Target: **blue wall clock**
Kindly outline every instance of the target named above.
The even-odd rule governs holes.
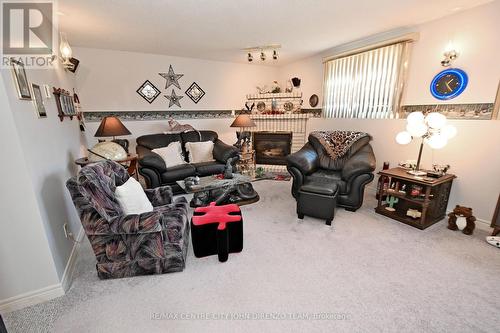
[[[440,100],[447,100],[452,99],[460,95],[464,91],[467,86],[468,82],[468,77],[466,73],[461,69],[451,68],[442,71],[435,76],[431,83],[430,88],[432,95],[436,98]]]

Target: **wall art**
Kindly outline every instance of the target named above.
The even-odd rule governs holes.
[[[31,85],[32,89],[33,97],[32,99],[34,106],[39,118],[46,118],[47,116],[46,110],[44,105],[43,102],[42,92],[40,86],[32,83]]]
[[[205,92],[199,86],[196,82],[193,82],[189,88],[185,92],[192,101],[197,104],[205,94]]]
[[[148,80],[147,80],[138,88],[137,93],[142,97],[150,104],[159,96],[161,92],[160,91],[157,87]]]
[[[169,69],[168,73],[159,73],[159,75],[166,79],[166,84],[165,89],[169,88],[172,84],[173,85],[179,89],[181,89],[180,85],[178,81],[184,74],[175,74],[172,65],[169,65]]]
[[[171,95],[164,95],[169,101],[169,108],[175,104],[176,105],[179,107],[181,107],[180,100],[185,96],[182,96],[176,95],[175,91],[172,89]]]
[[[77,115],[76,110],[73,99],[70,93],[63,89],[59,88],[55,88],[53,93],[56,98],[56,103],[58,110],[58,115],[61,121],[63,121],[64,117],[69,117],[72,121],[73,117]]]
[[[25,100],[31,100],[31,93],[25,69],[23,63],[12,58],[10,59],[11,65],[12,73],[19,100],[20,99]]]

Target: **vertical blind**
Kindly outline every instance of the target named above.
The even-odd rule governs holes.
[[[397,118],[406,72],[410,42],[402,42],[331,60],[325,63],[324,92],[323,110],[326,117],[337,118]]]

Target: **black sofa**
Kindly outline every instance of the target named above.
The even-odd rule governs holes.
[[[293,179],[291,194],[297,199],[299,190],[302,185],[306,185],[310,188],[313,187],[324,188],[326,184],[337,183],[338,189],[337,206],[342,207],[350,211],[355,211],[362,206],[365,186],[374,179],[373,171],[375,170],[376,162],[372,147],[369,143],[370,137],[363,138],[354,143],[344,157],[338,159],[334,161],[329,156],[319,141],[314,137],[310,135],[306,144],[303,148],[287,157],[287,168]]]
[[[155,188],[159,186],[170,185],[175,194],[183,192],[176,182],[191,176],[204,176],[218,174],[224,172],[226,162],[231,158],[234,165],[237,161],[239,152],[238,149],[219,140],[216,132],[212,131],[189,131],[189,132],[174,134],[156,134],[140,136],[136,140],[137,144],[136,149],[138,156],[139,173],[144,177],[148,188]],[[185,142],[191,142],[210,141],[214,142],[213,156],[216,161],[200,163],[179,165],[171,168],[167,168],[163,159],[157,154],[150,150],[167,146],[173,141],[180,141],[185,158],[188,163],[188,154],[185,149]]]

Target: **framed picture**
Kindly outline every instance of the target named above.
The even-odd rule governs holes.
[[[59,88],[55,88],[53,93],[56,99],[56,103],[58,110],[58,115],[61,121],[62,121],[64,117],[68,117],[71,119],[77,115],[72,95],[67,91],[63,89]]]
[[[18,95],[18,98],[24,100],[31,100],[31,93],[25,69],[23,63],[12,58],[10,60],[11,63],[12,73],[14,81]]]
[[[39,118],[45,118],[47,117],[46,110],[44,106],[43,101],[42,92],[39,85],[31,83],[31,87],[32,87],[33,98],[32,98],[34,106]]]

